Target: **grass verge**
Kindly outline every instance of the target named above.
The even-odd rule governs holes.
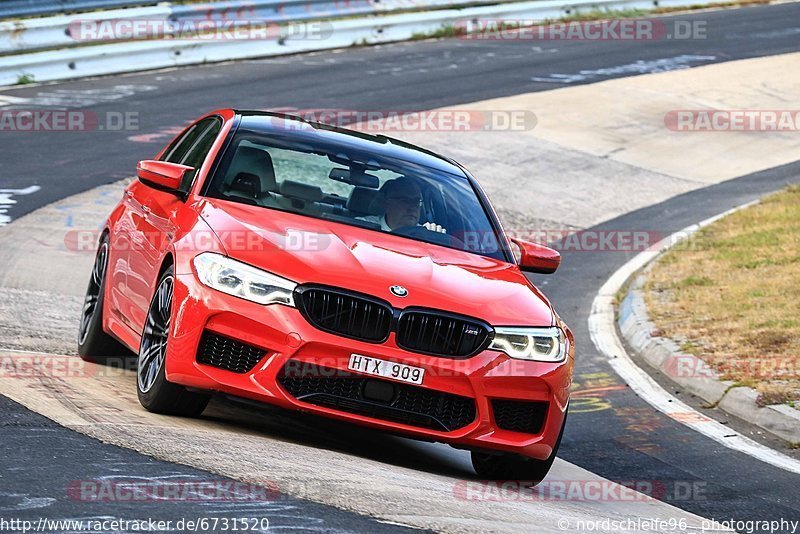
[[[767,198],[760,204],[733,214],[701,230],[690,240],[666,253],[651,270],[645,286],[645,296],[649,315],[664,335],[677,341],[683,351],[698,356],[722,374],[722,378],[753,387],[759,392],[759,403],[763,405],[785,403],[796,407],[800,398],[800,187],[796,186]]]

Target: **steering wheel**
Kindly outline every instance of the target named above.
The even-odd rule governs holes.
[[[422,226],[413,225],[409,226],[400,227],[392,230],[393,233],[436,243],[452,247],[465,249],[465,243],[459,239],[451,235],[430,230]]]

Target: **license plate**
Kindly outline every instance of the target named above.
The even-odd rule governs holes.
[[[422,384],[425,370],[421,368],[357,354],[351,354],[347,369],[359,372],[405,382],[416,384]]]

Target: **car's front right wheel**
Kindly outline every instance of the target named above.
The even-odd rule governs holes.
[[[104,235],[100,241],[85,297],[79,326],[78,345],[78,354],[83,360],[96,363],[109,365],[114,364],[125,364],[132,355],[129,350],[103,330],[103,321],[104,299],[110,247],[108,236]]]
[[[137,392],[138,398],[143,407],[152,412],[171,415],[190,416],[200,415],[209,401],[210,395],[188,391],[185,387],[167,381],[165,373],[165,365],[172,312],[174,277],[174,269],[170,266],[160,277],[149,308],[141,341],[137,365]]]
[[[472,451],[471,456],[473,468],[480,477],[487,480],[517,480],[537,483],[543,481],[554,463],[563,435],[566,424],[566,413],[559,435],[549,458],[545,460],[539,460],[512,453],[492,453]]]

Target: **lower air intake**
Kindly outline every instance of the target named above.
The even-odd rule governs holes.
[[[280,385],[293,397],[308,403],[393,422],[441,431],[453,431],[472,423],[476,417],[475,399],[388,380],[367,377],[341,370],[318,366],[290,360],[278,378]]]
[[[517,401],[515,400],[492,399],[491,403],[495,421],[499,428],[512,431],[530,434],[539,434],[543,427],[547,412],[548,406],[548,402]]]
[[[231,338],[207,331],[202,335],[195,361],[199,363],[238,373],[246,373],[254,368],[267,352],[263,349],[249,345]]]

